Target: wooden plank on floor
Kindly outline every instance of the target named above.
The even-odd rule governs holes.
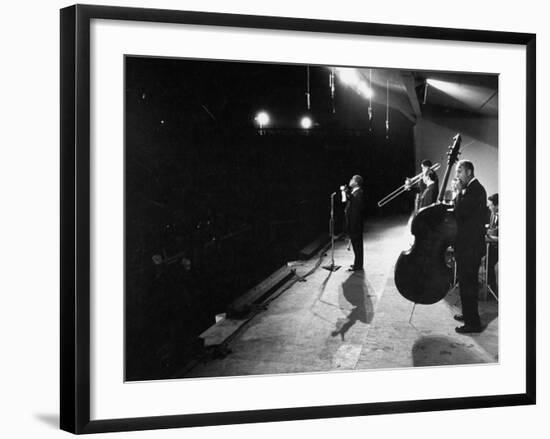
[[[293,274],[290,268],[285,265],[272,274],[246,293],[235,300],[229,307],[232,313],[237,313],[244,311],[268,292],[280,283]],[[248,318],[242,318],[226,317],[216,323],[203,332],[199,336],[203,341],[205,346],[214,346],[222,344],[224,342],[243,325],[247,322]]]
[[[284,265],[246,293],[238,298],[231,304],[230,309],[233,311],[241,311],[259,299],[263,295],[293,273],[287,265]]]
[[[248,321],[244,319],[224,318],[215,324],[199,335],[199,338],[203,339],[205,347],[220,345],[226,340],[243,325]]]
[[[329,236],[325,233],[316,238],[316,239],[307,245],[307,246],[300,250],[299,254],[301,259],[308,259],[313,256],[316,252],[329,242]]]

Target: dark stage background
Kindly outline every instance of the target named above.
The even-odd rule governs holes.
[[[368,101],[343,85],[337,84],[333,113],[328,81],[329,69],[321,66],[310,66],[311,111],[306,111],[306,66],[126,57],[125,98],[125,251],[126,275],[125,280],[126,380],[143,380],[169,378],[200,352],[202,347],[198,335],[214,323],[214,316],[227,310],[228,304],[287,262],[298,258],[299,250],[322,234],[328,240],[331,195],[355,173],[364,176],[367,199],[367,216],[411,212],[412,196],[403,196],[381,209],[376,204],[379,199],[403,183],[404,177],[416,175],[412,123],[398,112],[390,110],[390,137],[386,139],[385,106],[373,104],[373,122],[369,128],[367,112]],[[262,109],[271,115],[271,124],[260,133],[253,118]],[[309,131],[297,128],[300,117],[308,113],[316,123]],[[336,232],[341,231],[343,206],[336,203]]]

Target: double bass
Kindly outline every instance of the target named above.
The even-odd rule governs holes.
[[[414,237],[414,242],[411,248],[401,253],[395,266],[395,285],[402,296],[416,304],[433,304],[444,298],[452,284],[453,274],[451,268],[447,266],[445,255],[448,247],[454,244],[457,232],[456,221],[453,210],[450,206],[443,203],[444,196],[452,167],[457,162],[460,148],[461,140],[460,133],[453,138],[453,143],[447,152],[448,160],[444,178],[439,191],[437,203],[420,209],[411,224],[411,232]]]

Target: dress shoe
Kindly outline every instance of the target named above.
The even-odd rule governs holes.
[[[453,317],[455,320],[460,322],[464,322],[464,318],[462,314],[455,314]]]
[[[477,333],[482,332],[482,330],[481,326],[477,326],[465,325],[463,326],[457,327],[456,326],[455,331],[460,334],[471,333]]]
[[[351,272],[357,271],[361,271],[364,269],[361,267],[353,267],[353,266],[347,269],[347,271]]]

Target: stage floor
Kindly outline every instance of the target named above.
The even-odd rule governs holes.
[[[353,261],[353,252],[348,249],[347,239],[335,242],[334,263],[342,267],[334,272],[322,268],[331,262],[331,251],[295,266],[297,276],[303,276],[311,271],[304,282],[295,282],[239,330],[224,348],[226,355],[219,358],[210,357],[206,362],[199,362],[181,377],[208,377],[371,369],[453,365],[498,362],[498,301],[480,301],[480,313],[485,330],[478,334],[461,335],[454,332],[459,323],[452,318],[459,310],[458,293],[454,289],[441,301],[432,305],[417,305],[413,312],[413,304],[402,297],[395,287],[393,276],[394,265],[400,252],[408,247],[412,239],[408,231],[406,217],[367,221],[364,235],[365,269],[362,273],[345,271]]]

